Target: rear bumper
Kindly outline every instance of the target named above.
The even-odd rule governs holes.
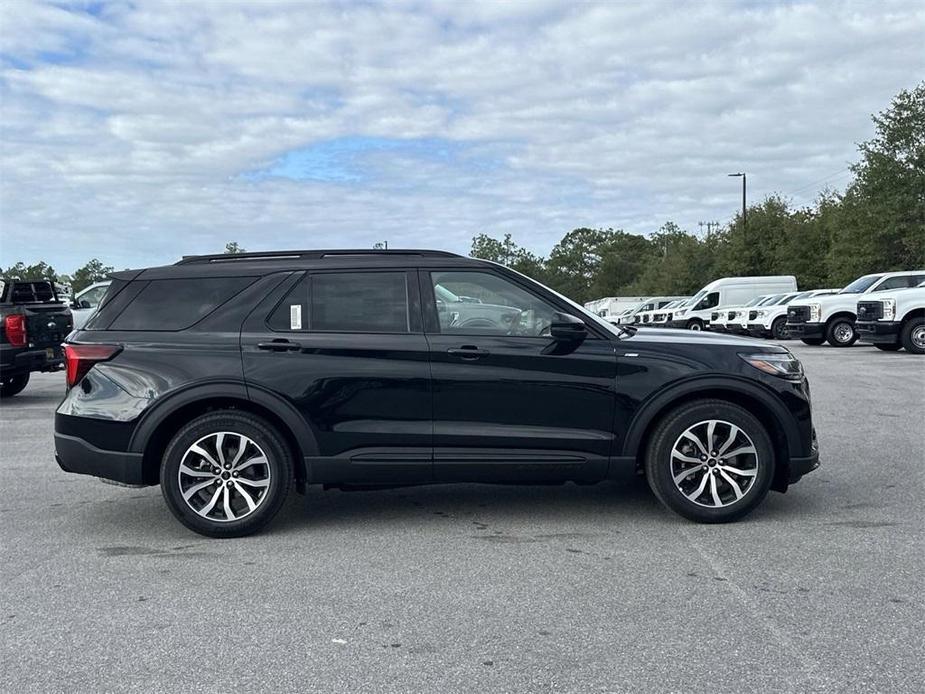
[[[824,338],[824,324],[820,323],[792,323],[788,322],[787,326],[790,336],[796,339],[811,338]]]
[[[61,469],[67,472],[94,476],[127,484],[138,485],[145,484],[142,473],[142,454],[100,449],[80,438],[55,432],[55,458]]]
[[[62,370],[65,364],[60,344],[49,348],[52,354],[50,358],[46,348],[20,351],[5,350],[4,358],[0,364],[0,370],[5,375],[11,375],[42,371],[46,372]]]
[[[859,335],[860,341],[876,344],[895,344],[899,342],[901,324],[897,322],[873,321],[856,322],[856,325]]]

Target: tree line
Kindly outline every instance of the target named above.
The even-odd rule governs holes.
[[[745,227],[739,213],[726,227],[705,236],[694,235],[669,221],[647,237],[617,229],[578,228],[566,234],[544,258],[518,245],[508,233],[502,240],[482,233],[473,238],[471,255],[505,264],[580,302],[607,296],[691,294],[714,279],[726,276],[795,274],[800,288],[842,287],[860,275],[873,272],[925,268],[925,81],[913,89],[900,92],[887,109],[873,117],[875,137],[859,145],[859,160],[849,168],[853,176],[844,192],[823,191],[811,206],[798,208],[777,194],[747,208]]]
[[[713,279],[725,276],[795,274],[800,288],[840,287],[866,272],[925,268],[925,81],[913,89],[901,91],[884,111],[873,116],[874,138],[858,146],[859,160],[850,167],[853,177],[843,193],[824,190],[810,207],[796,208],[782,196],[772,195],[747,209],[747,225],[742,224],[741,213],[717,232],[698,237],[669,221],[648,236],[615,229],[578,228],[566,234],[545,258],[517,244],[508,233],[501,240],[482,233],[473,238],[470,255],[503,263],[580,302],[600,297],[622,295],[691,294]],[[71,285],[75,293],[106,276],[114,269],[95,258],[71,274],[59,274],[44,261],[27,267],[22,261],[1,271],[4,277],[50,279]],[[225,246],[225,253],[245,252],[234,240]]]

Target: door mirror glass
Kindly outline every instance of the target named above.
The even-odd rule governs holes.
[[[550,329],[550,333],[553,338],[557,340],[568,341],[576,341],[584,339],[587,335],[587,328],[582,320],[572,315],[558,312],[553,315]]]

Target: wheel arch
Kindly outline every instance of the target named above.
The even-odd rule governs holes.
[[[905,326],[908,321],[914,318],[921,318],[925,317],[925,307],[917,307],[909,310],[904,314],[901,320],[901,326]]]
[[[848,318],[852,323],[856,322],[856,314],[848,310],[842,310],[838,311],[827,318],[825,322],[826,329],[835,320],[839,318]]]
[[[145,412],[135,428],[129,444],[129,451],[142,454],[142,473],[145,483],[157,484],[164,451],[173,435],[188,421],[207,412],[223,409],[232,409],[257,415],[275,427],[285,441],[291,453],[297,482],[301,485],[309,480],[309,471],[305,463],[306,457],[316,456],[318,448],[314,437],[298,411],[289,403],[272,393],[237,382],[213,382],[190,387],[170,395]]]
[[[719,399],[741,406],[759,419],[767,428],[773,444],[777,463],[771,488],[777,491],[785,491],[788,485],[790,457],[799,454],[799,433],[792,421],[792,416],[774,395],[757,385],[732,379],[710,377],[694,379],[674,386],[654,396],[640,407],[629,426],[623,445],[623,456],[634,458],[638,469],[642,467],[648,443],[657,425],[669,411],[685,403],[703,399]]]

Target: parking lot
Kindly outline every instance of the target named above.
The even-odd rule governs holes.
[[[922,691],[923,673],[923,459],[925,451],[925,361],[905,353],[882,353],[866,345],[838,350],[788,343],[803,361],[811,382],[823,467],[783,494],[774,494],[747,520],[726,527],[693,525],[661,508],[645,486],[500,487],[464,485],[347,493],[310,488],[306,497],[294,495],[271,528],[254,538],[211,541],[187,531],[169,514],[157,488],[125,489],[59,471],[53,457],[53,413],[63,388],[63,375],[35,375],[27,390],[0,407],[3,547],[0,587],[3,691],[229,691],[233,688],[268,691],[511,691],[712,691]]]

